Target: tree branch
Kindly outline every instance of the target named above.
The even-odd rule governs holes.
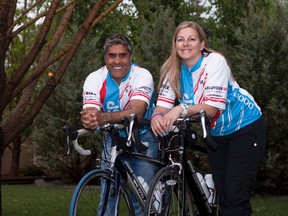
[[[124,0],[116,0],[112,5],[101,14],[94,20],[92,25],[91,28],[91,29],[93,28],[102,20],[112,11],[118,7],[118,5]]]
[[[46,42],[45,40],[48,33],[56,11],[58,5],[60,0],[53,0],[51,3],[49,11],[45,19],[38,36],[35,42],[30,51],[19,67],[14,71],[10,80],[7,84],[6,89],[6,91],[4,97],[4,102],[10,101],[10,97],[17,86],[21,80],[25,75],[40,52]],[[3,107],[0,107],[0,110],[3,110]]]
[[[47,15],[49,11],[50,10],[43,12],[35,17],[36,18],[31,19],[31,20],[20,27],[12,33],[12,38],[13,38],[21,32],[33,24],[41,18],[47,16]],[[56,14],[60,13],[66,9],[68,7],[73,4],[77,2],[79,0],[71,0],[71,1],[67,3],[67,4],[56,10]],[[17,24],[18,23],[14,23],[10,28],[12,30]]]
[[[38,0],[24,11],[22,13],[12,24],[12,25],[9,26],[9,30],[12,31],[12,30],[15,26],[20,24],[20,22],[25,16],[27,14],[34,8],[38,5],[43,1],[45,0]]]
[[[17,87],[13,93],[12,97],[11,95],[11,100],[19,94],[20,94],[23,89],[32,81],[40,76],[44,71],[46,69],[51,65],[57,61],[62,57],[70,50],[72,45],[75,42],[73,41],[68,44],[50,60],[46,59],[42,62],[37,65],[37,67],[31,76],[19,85]],[[94,27],[102,20],[122,2],[124,0],[117,0],[108,8],[102,13],[94,19],[92,26]],[[54,44],[56,45],[55,41]],[[72,7],[71,10],[73,10]],[[92,28],[91,26],[90,30]]]
[[[73,41],[71,42],[70,47],[65,56],[63,60],[59,66],[55,74],[47,83],[38,95],[34,98],[33,103],[29,108],[29,112],[26,112],[22,117],[21,121],[17,122],[17,128],[14,124],[13,126],[13,122],[16,122],[15,120],[10,124],[5,124],[5,126],[1,125],[4,131],[3,132],[5,135],[5,139],[4,144],[6,145],[12,141],[16,135],[20,133],[24,129],[30,125],[41,109],[47,99],[51,94],[63,76],[67,68],[78,48],[84,37],[88,32],[93,22],[99,13],[99,12],[109,0],[98,0],[92,9],[81,27],[77,33]]]

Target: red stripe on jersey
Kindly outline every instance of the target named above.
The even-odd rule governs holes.
[[[135,96],[139,96],[147,98],[149,101],[150,99],[150,97],[146,94],[138,92],[135,93],[135,91],[132,95],[132,97]]]
[[[105,81],[104,81],[100,90],[100,101],[103,105],[104,103],[104,102],[106,94],[106,89],[107,83],[106,85],[107,82],[105,78]]]
[[[160,101],[162,101],[170,104],[174,104],[174,100],[171,100],[171,99],[159,96],[158,99]]]
[[[95,105],[100,106],[100,103],[96,101],[85,101],[84,100],[83,105]]]
[[[120,101],[121,100],[124,94],[130,85],[128,84],[127,84],[121,93],[119,97]],[[128,94],[129,97],[129,94],[132,94],[130,93],[131,91],[131,88],[129,93]]]
[[[124,106],[123,109],[124,110],[128,108],[130,104],[130,100],[128,101],[127,102]]]
[[[200,104],[204,101],[203,100],[205,101],[205,99],[203,99],[204,92],[202,92],[201,96],[199,98],[198,102],[195,104]]]
[[[206,101],[210,101],[224,103],[225,104],[226,103],[226,99],[222,98],[215,98],[211,97],[207,97],[203,100]]]
[[[133,92],[132,88],[131,88],[128,94],[129,99],[130,98]]]
[[[213,118],[212,117],[211,126],[212,128],[216,126],[216,122],[219,117],[220,115],[221,117],[222,111],[220,110],[219,109]]]
[[[195,86],[194,91],[194,96],[195,94],[198,89],[199,84],[201,80],[201,78],[203,75],[205,71],[205,68],[207,64],[206,63],[201,71],[197,81],[195,85],[193,86]],[[207,72],[205,75],[206,77],[204,78],[207,78]],[[204,85],[206,83],[203,83],[203,87]]]

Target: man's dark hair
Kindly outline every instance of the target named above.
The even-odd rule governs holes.
[[[103,49],[104,50],[104,54],[106,54],[108,47],[111,47],[109,46],[113,45],[121,44],[127,47],[128,51],[130,54],[131,56],[132,54],[132,48],[130,40],[125,36],[121,34],[116,34],[106,39]]]

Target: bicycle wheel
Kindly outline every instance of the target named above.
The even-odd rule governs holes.
[[[182,177],[179,173],[178,169],[171,167],[165,167],[159,170],[153,180],[147,196],[146,202],[144,210],[144,215],[159,215],[164,216],[173,215],[182,215],[181,213],[183,210],[184,215],[191,216],[197,215],[196,207],[193,203],[192,195],[190,190],[188,184],[186,184],[185,191],[185,202],[183,206],[183,198],[184,194]]]
[[[99,215],[108,216],[112,214],[109,209],[115,210],[117,206],[114,206],[115,202],[113,202],[113,207],[108,208],[108,200],[111,199],[115,200],[115,188],[114,179],[111,177],[109,172],[104,170],[93,170],[88,173],[81,179],[76,188],[73,195],[70,206],[70,216],[82,216]],[[119,216],[135,215],[133,209],[130,199],[126,190],[120,185],[119,196],[117,207]],[[101,197],[101,184],[102,186],[102,191],[103,195]]]

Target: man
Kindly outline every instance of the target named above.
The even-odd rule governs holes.
[[[154,93],[154,83],[151,74],[145,69],[131,63],[132,55],[132,51],[131,44],[128,38],[120,34],[117,34],[107,39],[104,46],[104,54],[106,65],[89,75],[86,79],[83,89],[83,111],[81,112],[82,122],[85,128],[95,129],[100,125],[106,123],[115,123],[119,122],[125,117],[130,117],[130,114],[135,113],[139,117],[144,117],[150,120],[154,109],[153,101]],[[149,143],[148,150],[134,149],[137,152],[157,159],[158,148],[156,139],[151,130],[141,131],[140,138],[142,142]],[[149,184],[155,173],[155,169],[153,165],[143,161],[133,161],[129,160],[131,166],[137,176],[142,175],[143,170],[151,170],[141,177]],[[114,215],[114,201],[109,201],[108,206],[107,215]],[[109,153],[111,148],[111,138],[109,134],[105,135],[105,144]],[[134,199],[133,203],[136,215],[143,214],[139,205]],[[100,167],[105,168],[104,163]],[[120,133],[122,137],[125,133]],[[104,156],[104,151],[101,155]]]

